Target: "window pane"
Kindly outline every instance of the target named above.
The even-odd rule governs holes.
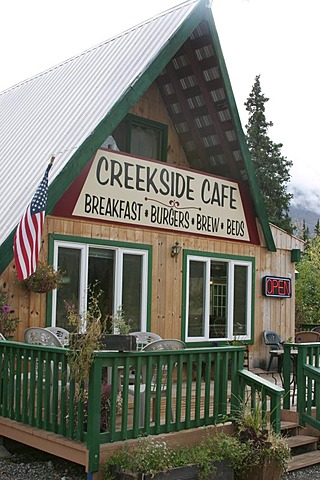
[[[227,334],[227,270],[227,263],[214,261],[211,261],[210,276],[210,327],[209,332],[210,338],[226,338]]]
[[[141,308],[142,286],[142,256],[139,255],[123,254],[123,266],[122,289],[122,306],[125,317],[129,322],[131,331],[136,331],[141,330]]]
[[[57,289],[56,325],[64,328],[68,328],[66,316],[66,310],[65,301],[75,306],[76,310],[79,310],[80,267],[81,256],[81,252],[79,249],[75,249],[60,247],[58,251],[58,264],[62,270],[66,272],[63,284],[61,288]]]
[[[157,130],[150,128],[139,126],[133,124],[131,132],[131,142],[130,153],[136,155],[158,160],[160,159],[160,144],[161,132]]]
[[[205,270],[206,264],[203,262],[190,261],[189,286],[189,307],[188,330],[188,336],[204,336],[205,328],[205,317],[204,319],[205,311]]]
[[[248,283],[248,267],[240,265],[235,265],[234,272],[234,314],[233,335],[236,336],[247,335],[247,305]]]
[[[89,255],[88,278],[88,286],[94,285],[98,282],[98,288],[102,290],[102,294],[99,300],[99,305],[102,315],[102,319],[104,319],[108,316],[112,315],[113,311],[114,283],[114,277],[115,253],[113,250],[98,248],[89,248]],[[106,328],[110,328],[109,323]]]

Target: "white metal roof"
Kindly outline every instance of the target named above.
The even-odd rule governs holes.
[[[169,10],[44,72],[0,93],[0,170],[1,174],[0,203],[0,245],[15,228],[41,179],[52,154],[56,152],[56,159],[50,173],[49,184],[58,176],[74,153],[92,133],[99,123],[134,84],[198,4],[200,0],[190,0]]]

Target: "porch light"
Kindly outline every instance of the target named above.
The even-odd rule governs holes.
[[[181,247],[179,243],[180,242],[176,242],[171,248],[171,257],[176,259],[175,260],[177,261],[177,258],[181,251]]]

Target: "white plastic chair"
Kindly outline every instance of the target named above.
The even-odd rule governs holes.
[[[161,336],[155,333],[151,332],[135,331],[137,332],[130,332],[130,335],[135,336],[136,340],[137,350],[140,350],[148,344],[156,340],[161,340],[162,338]]]
[[[162,350],[178,350],[185,349],[186,345],[183,341],[175,339],[160,339],[149,343],[142,349],[143,351]],[[142,377],[140,385],[140,399],[139,422],[140,427],[143,427],[145,423],[145,412],[146,382],[146,369],[145,365],[142,369]],[[152,377],[150,386],[151,390],[151,398],[153,403],[152,414],[152,418],[154,421],[157,406],[156,402],[157,398],[157,390],[158,386],[157,379],[157,365],[153,365]],[[167,385],[168,364],[162,362],[161,383],[160,387],[161,391],[161,398],[166,396]],[[135,396],[135,385],[128,385],[128,391],[129,395]],[[171,420],[174,421],[173,409],[171,407]],[[172,365],[174,369],[176,364]]]
[[[56,334],[45,328],[39,327],[29,327],[24,333],[24,339],[25,343],[37,345],[49,346],[64,347]]]
[[[46,329],[52,332],[57,336],[61,343],[64,347],[69,345],[69,338],[70,334],[69,331],[61,327],[53,326],[49,326],[51,327],[46,327]]]
[[[25,343],[36,345],[53,346],[63,348],[61,341],[55,333],[46,328],[38,327],[29,327],[24,333],[24,337]],[[61,396],[61,380],[58,380],[58,400]],[[50,395],[50,405],[52,405],[53,393],[52,387],[51,386]],[[53,375],[53,364],[51,360],[51,375]],[[44,387],[45,381],[45,377],[42,380]],[[27,377],[30,378],[30,371]],[[69,368],[68,370],[68,379],[69,377]],[[52,379],[49,384],[52,385]],[[37,371],[36,374],[37,377]],[[68,386],[68,380],[67,383]]]

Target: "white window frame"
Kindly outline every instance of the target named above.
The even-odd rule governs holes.
[[[123,246],[115,246],[67,241],[55,240],[53,251],[53,265],[56,270],[58,267],[58,252],[59,248],[69,248],[76,249],[81,251],[80,260],[80,273],[79,278],[80,283],[79,290],[80,294],[79,303],[79,314],[83,314],[87,308],[87,300],[88,276],[89,254],[90,248],[100,248],[106,250],[111,250],[115,252],[115,280],[114,291],[115,293],[113,305],[113,315],[116,315],[118,309],[122,304],[122,292],[123,254],[138,255],[142,258],[142,265],[141,280],[142,284],[141,293],[141,317],[140,319],[141,331],[147,331],[147,312],[148,290],[148,251],[141,249],[134,249]],[[56,311],[57,291],[53,289],[52,296],[52,326],[56,326]]]
[[[207,256],[187,255],[186,282],[186,294],[185,337],[186,342],[220,341],[243,340],[251,340],[251,334],[252,308],[253,302],[252,280],[253,270],[253,262],[239,259],[234,259],[212,256]],[[210,267],[212,261],[222,262],[227,264],[227,275],[228,279],[227,284],[227,336],[219,338],[210,338],[209,334],[210,322]],[[189,326],[189,293],[190,271],[190,264],[191,260],[205,264],[205,282],[204,289],[205,293],[204,308],[204,313],[205,323],[203,336],[188,336]],[[247,267],[246,315],[246,320],[247,330],[246,335],[241,335],[241,338],[235,337],[233,331],[234,280],[234,270],[235,266],[243,266]]]

